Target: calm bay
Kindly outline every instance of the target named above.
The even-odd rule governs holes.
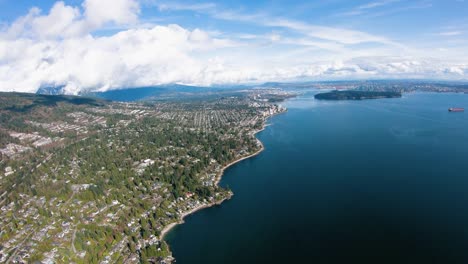
[[[226,264],[237,263],[468,263],[468,113],[448,113],[448,107],[468,107],[468,94],[405,93],[404,98],[338,102],[318,101],[312,97],[317,91],[308,91],[300,96],[285,102],[288,112],[271,118],[268,127],[256,136],[263,142],[265,149],[260,155],[234,165],[226,171],[220,184],[232,188],[234,197],[219,206],[205,209],[187,217],[184,224],[174,228],[166,237],[177,263],[185,264],[200,263]]]

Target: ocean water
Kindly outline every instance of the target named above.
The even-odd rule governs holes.
[[[406,94],[403,98],[361,101],[324,102],[313,100],[314,91],[310,91],[285,103],[290,111],[270,119],[268,128],[257,135],[267,148],[258,156],[241,162],[227,170],[220,185],[230,187],[235,194],[233,198],[219,206],[203,210],[186,218],[186,223],[174,229],[166,236],[178,264],[207,263],[388,263],[468,263],[468,113],[448,113],[448,107],[468,107],[468,94],[442,94],[422,93]]]

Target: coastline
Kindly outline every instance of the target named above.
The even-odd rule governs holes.
[[[255,138],[257,142],[257,143],[260,147],[260,149],[254,153],[243,157],[236,160],[224,166],[218,174],[217,177],[215,184],[218,185],[221,180],[223,175],[224,175],[225,170],[234,165],[244,160],[251,158],[260,154],[265,149],[263,144],[257,137],[256,139],[256,134],[260,133],[260,132],[264,131],[267,126],[265,123],[262,128],[253,132],[252,134]]]
[[[264,119],[263,123],[261,128],[257,130],[253,130],[251,133],[257,142],[260,147],[260,149],[254,153],[248,155],[240,158],[229,163],[222,167],[218,173],[216,177],[215,185],[218,186],[226,169],[244,160],[254,157],[258,155],[265,150],[264,144],[256,136],[257,134],[265,130],[268,125],[267,120],[276,115],[282,114],[287,112],[289,110],[285,109],[284,111],[277,113],[271,115]],[[230,192],[230,196],[226,197],[219,201],[212,202],[207,204],[203,204],[181,214],[179,220],[168,225],[161,230],[159,237],[160,241],[164,241],[167,234],[176,226],[184,223],[184,219],[188,216],[206,208],[209,208],[220,204],[229,199],[234,195],[233,192]],[[169,249],[170,255],[167,259],[168,263],[172,263],[176,260],[172,255],[172,253]]]
[[[220,204],[226,200],[231,198],[233,194],[228,197],[216,202],[212,202],[207,204],[203,204],[181,214],[179,221],[171,223],[164,228],[161,232],[160,236],[160,240],[164,240],[165,236],[176,226],[184,223],[184,218],[198,211],[203,209],[212,207]],[[260,154],[265,149],[263,144],[257,137],[256,139],[256,134],[260,133],[260,132],[264,131],[267,126],[265,122],[261,129],[253,131],[252,135],[254,136],[257,142],[260,147],[260,149],[254,153],[240,158],[229,163],[222,168],[218,174],[215,183],[218,186],[226,169],[244,160],[251,158]]]

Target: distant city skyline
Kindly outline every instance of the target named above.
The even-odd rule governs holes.
[[[317,1],[184,1],[132,0],[76,0],[64,1],[0,0],[0,91],[36,92],[40,87],[64,86],[67,93],[76,94],[83,90],[94,91],[175,83],[194,85],[207,85],[286,81],[399,78],[410,79],[468,80],[468,0],[381,0],[359,1],[331,0]]]

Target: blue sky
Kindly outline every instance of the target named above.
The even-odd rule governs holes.
[[[410,39],[416,37],[425,37],[425,34],[430,34],[444,32],[451,29],[458,30],[465,30],[468,26],[468,1],[460,0],[390,0],[360,1],[338,0],[304,1],[295,0],[285,1],[208,1],[204,2],[196,1],[171,1],[141,0],[141,20],[162,23],[175,23],[188,28],[206,28],[214,30],[223,30],[234,32],[257,31],[268,31],[268,28],[247,28],[255,23],[238,23],[217,18],[209,13],[218,11],[245,14],[262,14],[296,20],[319,25],[351,28],[388,36],[400,40]],[[58,1],[52,0],[0,0],[0,20],[4,23],[11,23],[17,18],[27,13],[30,8],[37,7],[44,11],[49,10]],[[71,6],[81,6],[81,0],[62,1]]]
[[[464,80],[468,78],[468,0],[378,0],[360,1],[332,0],[310,1],[173,1],[145,0],[82,0],[54,1],[0,0],[0,75],[8,79],[12,71],[24,67],[35,72],[34,77],[22,82],[28,91],[46,85],[66,85],[72,91],[87,89],[101,90],[121,88],[125,86],[153,85],[171,82],[210,85],[221,83],[235,83],[292,80],[405,78],[419,78]],[[2,51],[7,50],[15,44],[23,43],[34,60],[27,62],[19,51],[17,57]],[[25,78],[26,72],[14,79],[0,82],[0,90],[22,89],[11,83]],[[60,66],[81,64],[96,68],[97,73],[74,69]],[[70,53],[74,42],[82,43],[79,48],[84,57],[80,58]],[[105,57],[108,51],[115,56],[111,59]],[[136,52],[142,49],[148,53]],[[63,71],[56,73],[57,67]]]

